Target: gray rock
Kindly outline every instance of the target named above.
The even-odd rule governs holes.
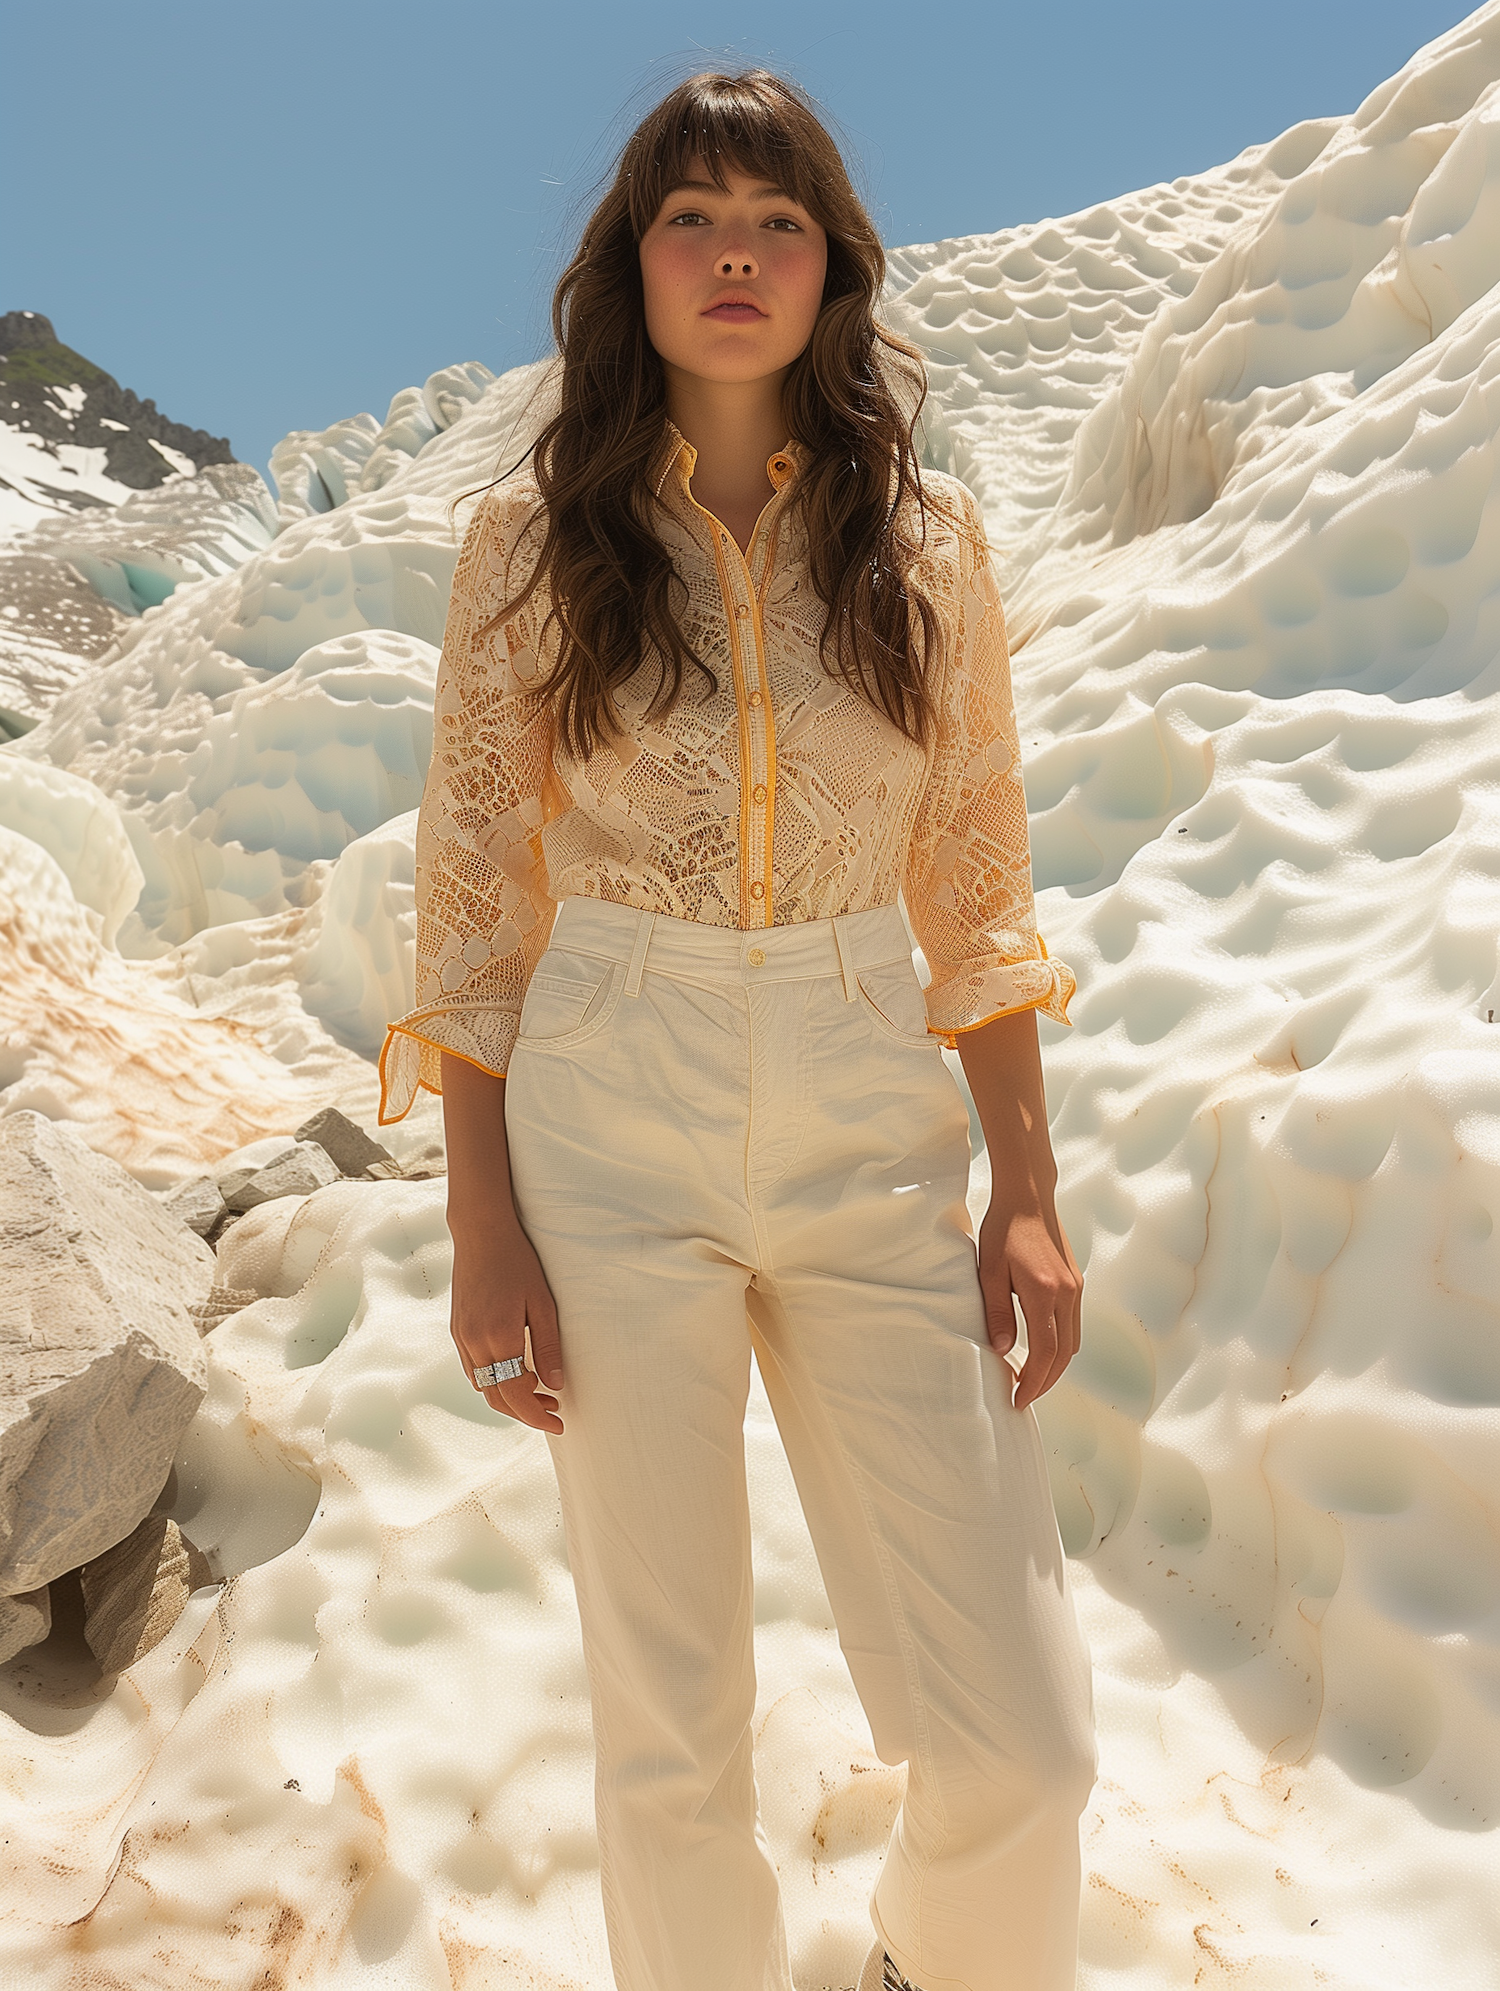
[[[284,1155],[259,1169],[224,1198],[231,1212],[243,1213],[264,1202],[289,1195],[305,1195],[340,1179],[339,1167],[318,1143],[298,1142]]]
[[[206,1238],[224,1213],[226,1206],[224,1197],[216,1181],[206,1176],[200,1176],[179,1184],[156,1198],[161,1207],[168,1211],[198,1235]]]
[[[336,1108],[327,1107],[295,1130],[298,1142],[314,1142],[323,1147],[345,1177],[354,1178],[361,1176],[374,1165],[390,1162],[392,1158],[388,1150]]]
[[[188,1309],[208,1292],[214,1254],[114,1162],[93,1152],[77,1134],[31,1111],[0,1117],[0,1596],[19,1597],[91,1559],[133,1532],[150,1510],[166,1478],[182,1433],[205,1394],[206,1359]]]
[[[44,1587],[15,1597],[0,1597],[0,1664],[46,1638],[51,1628],[51,1603],[49,1589]]]
[[[206,1560],[187,1542],[174,1522],[160,1514],[149,1515],[126,1539],[81,1567],[80,1578],[85,1608],[84,1637],[104,1673],[116,1673],[133,1664],[158,1644],[174,1626],[194,1589],[213,1581]]]
[[[254,1144],[247,1159],[228,1158],[232,1165],[221,1168],[215,1179],[229,1209],[238,1211],[239,1207],[234,1200],[251,1180],[264,1168],[286,1158],[295,1151],[297,1144],[291,1137],[278,1137],[274,1142],[269,1140]]]

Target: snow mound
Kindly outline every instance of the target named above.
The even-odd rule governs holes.
[[[115,507],[45,520],[16,544],[16,552],[45,554],[74,566],[104,600],[132,617],[166,600],[179,584],[234,570],[250,553],[268,547],[278,525],[269,492],[257,472],[247,465],[209,465],[190,478],[129,495]]]
[[[273,449],[270,468],[279,493],[279,516],[282,526],[345,504],[352,495],[379,490],[402,474],[427,444],[461,419],[471,405],[480,401],[496,377],[479,362],[469,362],[439,370],[420,387],[403,388],[392,400],[383,425],[367,413],[344,419],[323,431],[295,431]]]
[[[432,706],[438,650],[433,644],[378,628],[325,639],[307,649],[283,672],[269,676],[234,673],[216,698],[206,694],[214,679],[200,676],[201,724],[163,741],[155,758],[126,772],[135,806],[128,816],[149,868],[137,919],[169,941],[183,940],[200,927],[257,917],[302,901],[315,886],[314,861],[336,859],[347,844],[418,804],[432,739]]]
[[[304,651],[336,634],[392,630],[438,644],[457,547],[447,505],[456,495],[493,478],[500,449],[523,428],[543,368],[523,368],[500,383],[478,362],[464,362],[395,395],[383,424],[362,413],[321,432],[295,432],[272,452],[279,503],[246,465],[213,465],[186,479],[77,515],[48,520],[18,541],[13,559],[0,559],[0,708],[45,723],[26,749],[96,779],[130,814],[140,794],[124,774],[203,729],[220,697],[294,664]],[[238,910],[208,911],[188,885],[185,902],[162,911],[171,931],[192,931],[209,919],[243,917]],[[242,583],[207,589],[192,584],[244,569]],[[343,510],[334,539],[317,529],[324,512]],[[158,801],[175,771],[161,767],[152,786]],[[385,490],[410,492],[416,504],[381,502]],[[261,915],[296,900],[296,892],[256,907]],[[0,736],[22,730],[0,711]],[[135,824],[137,841],[149,841],[150,829]],[[88,601],[75,601],[81,576]]]
[[[380,1053],[389,1021],[410,1011],[415,1002],[415,846],[416,808],[349,843],[339,856],[309,920],[297,964],[302,1003],[342,1042],[373,1060]]]
[[[0,1112],[34,1111],[70,1124],[95,1149],[118,1160],[148,1189],[166,1188],[262,1135],[284,1135],[327,1104],[374,1122],[379,1087],[372,1066],[330,1037],[296,997],[297,914],[252,928],[217,928],[219,947],[213,959],[191,948],[153,962],[126,962],[103,941],[104,917],[78,901],[62,865],[37,839],[0,825],[0,940],[7,971],[0,979]],[[74,850],[63,850],[89,883],[111,888],[127,868],[127,850],[95,835],[73,792],[65,792],[53,821],[81,828]],[[430,1140],[433,1113],[424,1113],[423,1136]],[[419,1140],[414,1128],[399,1151]]]
[[[927,355],[931,393],[928,424],[935,462],[961,476],[982,499],[994,538],[1002,550],[1053,510],[1068,481],[1079,428],[1121,378],[1157,312],[1192,295],[1229,240],[1246,236],[1341,127],[1339,119],[1305,123],[1213,172],[1123,196],[1061,222],[1049,220],[998,232],[891,252],[885,310],[888,321],[919,344]]]
[[[35,763],[13,754],[0,756],[0,826],[40,845],[60,865],[74,898],[100,916],[100,940],[112,947],[121,922],[135,907],[144,879],[117,810],[93,784],[48,763]]]

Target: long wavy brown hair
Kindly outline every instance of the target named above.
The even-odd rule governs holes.
[[[812,584],[829,611],[821,645],[823,665],[876,705],[909,739],[926,741],[935,716],[924,669],[936,632],[935,611],[908,576],[926,535],[926,514],[913,432],[927,386],[919,352],[879,323],[874,313],[885,275],[884,251],[834,142],[803,92],[782,77],[758,70],[697,75],[675,88],[636,128],[553,296],[553,327],[561,359],[560,406],[531,449],[546,529],[525,587],[486,626],[509,619],[545,579],[561,641],[548,681],[559,731],[579,759],[620,731],[611,692],[654,651],[662,670],[649,715],[658,716],[678,699],[689,664],[718,681],[683,638],[675,609],[686,593],[651,522],[658,499],[646,475],[667,415],[664,369],[647,335],[638,245],[670,192],[705,169],[721,188],[733,170],[777,186],[819,222],[827,234],[827,276],[815,330],[783,386],[783,414],[788,433],[809,451],[796,496],[805,518]]]

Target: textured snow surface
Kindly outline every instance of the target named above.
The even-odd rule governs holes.
[[[253,551],[269,545],[277,526],[275,507],[260,475],[249,466],[233,463],[207,466],[186,484],[176,481],[128,495],[118,506],[43,520],[18,545],[18,550],[46,554],[72,564],[105,600],[132,617],[166,599],[179,584],[234,569]]]
[[[1080,975],[1072,1032],[1045,1028],[1064,1217],[1088,1277],[1084,1351],[1039,1408],[1097,1677],[1103,1775],[1084,1821],[1083,1991],[1493,1990],[1500,1935],[1500,663],[1500,5],[1430,46],[1351,118],[1304,125],[1217,171],[1032,227],[898,252],[889,310],[933,357],[932,451],[981,492],[1006,585],[1044,932]],[[179,1464],[176,1517],[229,1581],[131,1674],[92,1687],[58,1654],[0,1670],[10,1774],[0,1789],[0,1858],[13,1863],[0,1980],[68,1991],[82,1983],[605,1989],[585,1681],[549,1463],[540,1439],[492,1419],[461,1378],[445,1333],[449,1256],[440,1183],[342,1184],[256,1209],[224,1241],[220,1283],[261,1295],[210,1335],[211,1394]],[[132,620],[97,677],[0,758],[1,921],[22,964],[0,1032],[2,1102],[68,1117],[155,1185],[337,1097],[368,1117],[381,1024],[410,1000],[413,808],[430,739],[433,668],[457,542],[447,505],[520,451],[547,388],[540,368],[492,381],[469,365],[276,452],[276,536]],[[750,1415],[763,1813],[784,1882],[798,1988],[850,1984],[868,1939],[864,1903],[904,1774],[873,1758],[763,1395]]]

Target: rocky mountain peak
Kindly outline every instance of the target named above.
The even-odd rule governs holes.
[[[34,440],[63,467],[60,449],[103,449],[102,474],[131,490],[145,490],[211,465],[235,461],[229,441],[173,421],[160,413],[153,400],[141,398],[58,339],[51,321],[41,313],[19,310],[0,314],[0,424]],[[63,477],[55,493],[60,509],[79,497],[67,487],[75,480]]]

